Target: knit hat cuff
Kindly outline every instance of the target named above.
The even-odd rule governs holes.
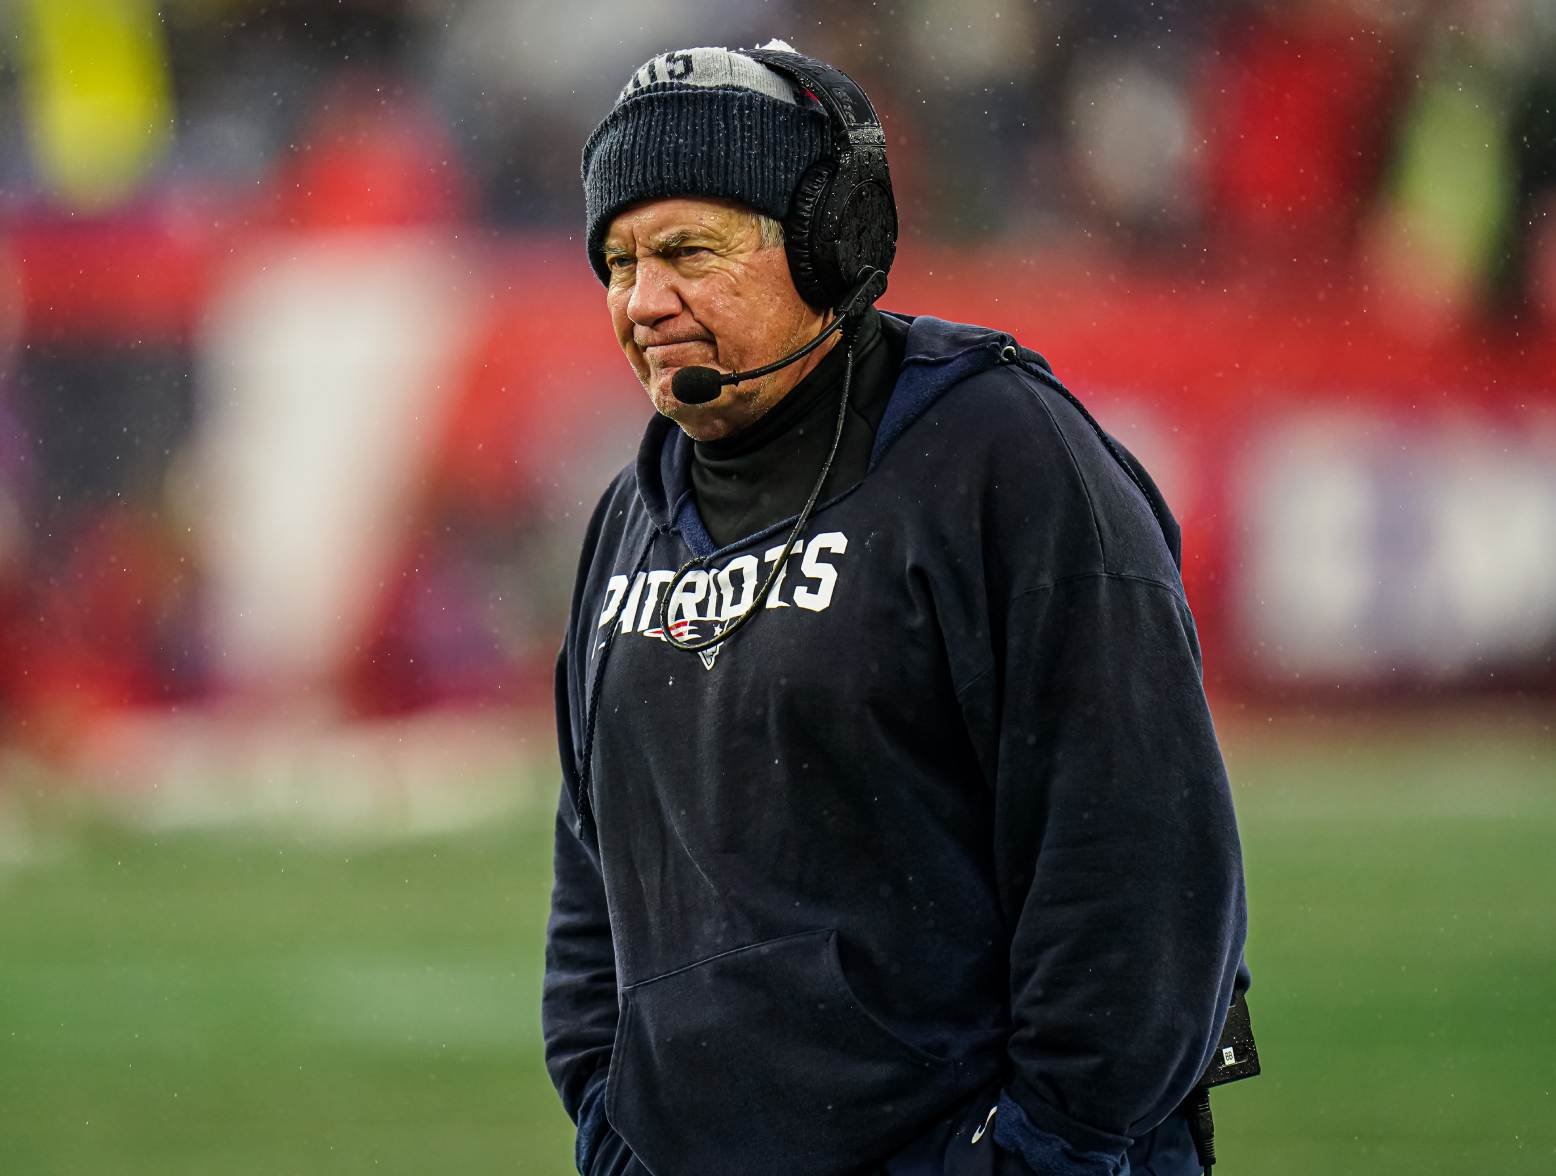
[[[745,88],[695,88],[660,84],[644,88],[618,104],[594,132],[584,147],[582,169],[586,200],[587,248],[590,262],[603,283],[609,279],[602,252],[603,239],[613,217],[627,206],[649,199],[684,196],[730,199],[779,220],[787,215],[791,197],[806,169],[825,153],[829,126],[823,111],[785,102]]]

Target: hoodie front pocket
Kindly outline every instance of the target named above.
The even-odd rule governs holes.
[[[779,1176],[851,1171],[907,1141],[945,1106],[952,1064],[899,1038],[859,1003],[841,968],[835,930],[822,930],[791,935],[729,952],[627,989],[608,1081],[607,1111],[610,1121],[656,1176],[726,1172]]]

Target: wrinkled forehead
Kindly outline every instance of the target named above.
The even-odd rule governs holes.
[[[733,242],[746,233],[758,233],[757,213],[733,201],[713,198],[670,197],[639,202],[616,214],[608,224],[602,245],[605,252],[612,253],[630,249],[665,248],[690,242],[694,237],[703,243]]]
[[[798,105],[795,86],[781,75],[744,54],[714,47],[700,47],[663,53],[647,61],[634,72],[618,96],[618,103],[654,86],[663,85],[704,87],[710,89],[735,87],[756,91],[792,105]]]

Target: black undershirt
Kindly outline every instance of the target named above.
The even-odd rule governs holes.
[[[836,342],[817,367],[761,418],[730,438],[694,444],[691,476],[700,515],[713,542],[719,547],[799,513],[808,497],[831,445],[844,380],[847,339]],[[849,408],[839,449],[817,502],[821,502],[855,484],[865,474],[876,434],[905,353],[907,324],[871,309],[863,316],[854,339],[854,366]]]

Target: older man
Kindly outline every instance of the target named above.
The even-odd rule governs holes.
[[[556,684],[562,771],[544,1006],[548,1066],[578,1130],[577,1164],[584,1175],[1018,1173],[1178,1176],[1201,1169],[1181,1106],[1214,1058],[1247,1062],[1216,1046],[1239,980],[1244,918],[1241,866],[1228,787],[1201,687],[1198,645],[1176,567],[1177,529],[1150,479],[1057,382],[1042,358],[998,331],[872,309],[896,240],[883,140],[865,95],[823,64],[775,47],[743,53],[704,48],[660,55],[638,70],[584,149],[588,247],[619,343],[656,409],[636,460],[609,487],[589,524]]]

